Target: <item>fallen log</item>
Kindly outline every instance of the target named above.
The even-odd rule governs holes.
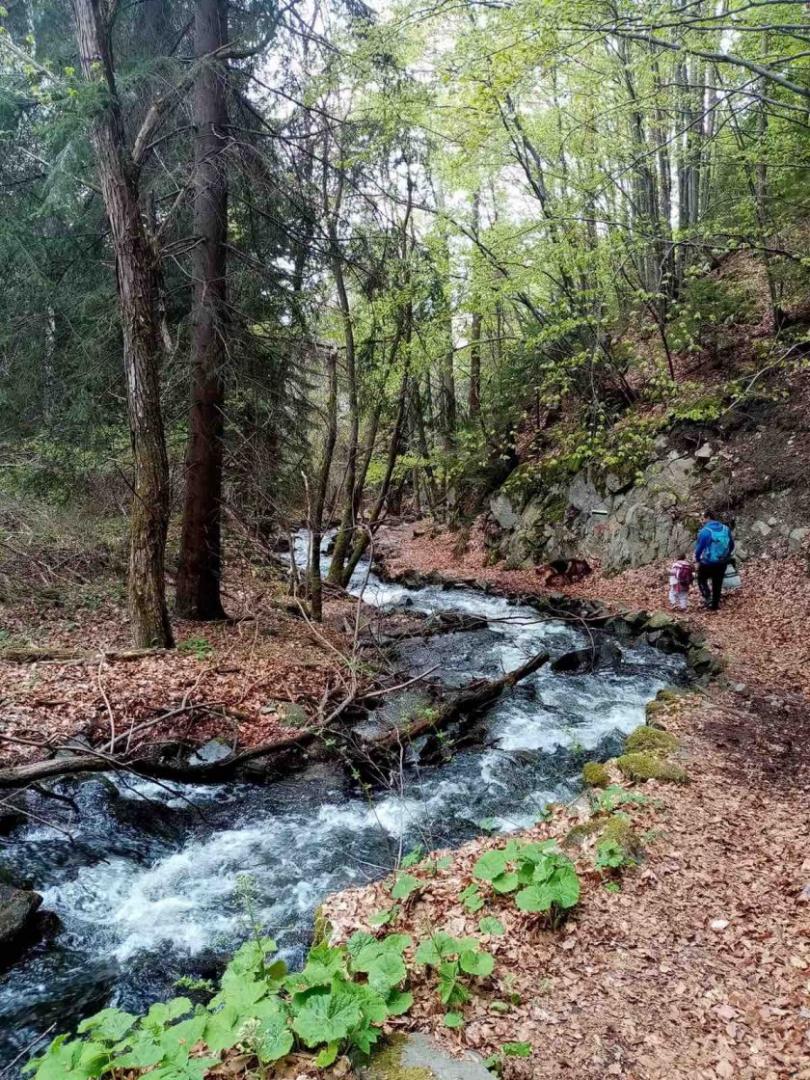
[[[21,664],[44,662],[69,663],[73,662],[82,663],[105,661],[130,661],[163,654],[169,650],[154,648],[131,649],[106,651],[99,650],[95,651],[43,646],[10,646],[0,649],[0,661]]]
[[[438,615],[425,618],[421,626],[397,631],[377,634],[373,633],[360,641],[360,645],[384,648],[412,640],[423,639],[459,632],[469,632],[487,629],[489,624],[487,619],[483,617],[451,613],[439,613]]]
[[[277,758],[295,750],[305,750],[322,732],[322,724],[299,732],[295,735],[240,751],[218,761],[194,765],[185,765],[148,758],[127,759],[82,746],[73,747],[68,743],[58,749],[76,754],[0,769],[0,789],[15,788],[46,780],[87,773],[111,771],[125,772],[151,779],[170,780],[185,783],[211,783],[231,778],[239,768],[259,757]]]
[[[534,656],[524,664],[499,679],[490,681],[481,680],[473,683],[447,701],[413,719],[403,727],[398,727],[371,742],[365,743],[360,750],[363,755],[370,758],[384,757],[423,736],[433,734],[462,717],[473,716],[489,706],[506,691],[544,666],[549,661],[549,653],[543,652]]]

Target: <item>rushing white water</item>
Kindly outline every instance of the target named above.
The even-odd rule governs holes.
[[[329,892],[387,874],[403,851],[418,843],[427,848],[457,844],[477,833],[485,817],[489,828],[516,829],[531,823],[549,800],[573,795],[583,759],[615,752],[621,735],[640,723],[646,701],[677,676],[683,662],[643,646],[627,649],[620,670],[564,677],[543,668],[489,711],[483,745],[461,751],[445,765],[404,770],[399,789],[363,797],[336,766],[317,766],[299,776],[266,787],[235,784],[204,788],[111,777],[63,784],[80,805],[79,815],[50,801],[43,812],[73,835],[72,845],[61,834],[39,825],[18,831],[0,854],[0,863],[33,880],[63,924],[58,938],[0,977],[0,1053],[7,1061],[37,1032],[56,1022],[59,1031],[109,1000],[134,1008],[170,990],[172,981],[185,972],[210,973],[256,923],[274,934],[294,962],[305,944],[314,908]],[[381,582],[361,567],[352,585],[372,605],[481,615],[489,621],[487,630],[450,634],[402,646],[401,666],[413,673],[429,670],[449,685],[510,671],[543,648],[557,655],[588,640],[571,625],[541,619],[534,610],[468,589],[406,588]]]

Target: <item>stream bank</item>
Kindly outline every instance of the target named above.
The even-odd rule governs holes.
[[[511,831],[529,826],[549,801],[569,798],[577,791],[583,761],[616,753],[624,735],[643,719],[645,706],[660,688],[680,679],[683,660],[642,643],[625,645],[622,661],[615,669],[562,676],[542,668],[486,714],[478,739],[438,766],[406,765],[390,788],[367,798],[339,766],[323,762],[273,785],[210,784],[203,787],[150,781],[117,774],[61,782],[58,790],[77,805],[42,799],[36,811],[48,821],[14,828],[0,854],[0,863],[34,882],[62,926],[54,940],[38,945],[0,978],[2,1059],[8,1063],[38,1034],[57,1024],[59,1031],[108,1002],[134,1011],[170,993],[177,977],[213,975],[256,920],[274,935],[292,964],[299,960],[310,937],[312,912],[328,893],[385,876],[409,847],[456,847],[487,828]],[[486,629],[457,631],[395,646],[402,670],[421,674],[429,667],[445,688],[510,671],[544,648],[554,657],[589,644],[589,632],[508,600],[469,589],[411,588],[369,577],[364,600],[378,607],[461,614],[486,619]]]
[[[466,1008],[463,1028],[447,1030],[431,987],[419,989],[410,1022],[452,1051],[501,1056],[506,1080],[601,1080],[612,1076],[649,1080],[809,1080],[810,1042],[810,707],[806,625],[810,619],[810,581],[798,561],[748,563],[745,590],[732,596],[715,617],[689,612],[688,622],[714,658],[723,650],[725,674],[701,692],[660,696],[653,719],[679,740],[679,761],[687,771],[689,783],[629,785],[647,804],[631,808],[633,826],[644,841],[640,865],[623,876],[620,891],[608,891],[586,876],[585,900],[561,933],[551,934],[523,920],[502,918],[507,932],[489,944],[508,985],[495,984]],[[516,596],[536,586],[534,574],[484,566],[481,552],[455,555],[456,535],[410,541],[410,528],[388,534],[391,569],[441,574],[440,579],[484,580],[489,586]],[[460,848],[396,929],[443,927],[462,935],[475,925],[458,900],[478,855],[503,841],[479,838]],[[567,593],[572,599],[607,603],[611,609],[637,608],[664,594],[665,566],[606,578],[598,575]],[[332,897],[324,909],[339,939],[364,925],[385,900],[385,885],[375,884]],[[537,840],[552,831],[565,839],[573,824],[563,807],[550,822],[520,835]],[[530,1058],[503,1057],[501,1045],[518,1039],[531,1045]],[[501,1008],[507,990],[512,996],[508,1010]]]

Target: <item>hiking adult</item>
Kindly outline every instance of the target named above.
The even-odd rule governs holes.
[[[725,572],[735,545],[730,527],[717,520],[711,510],[706,510],[703,515],[703,523],[698,533],[695,549],[695,558],[698,564],[697,577],[698,586],[706,606],[710,610],[717,610],[719,606]]]

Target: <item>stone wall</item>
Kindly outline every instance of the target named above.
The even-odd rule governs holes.
[[[513,567],[543,563],[556,558],[583,557],[597,560],[609,571],[640,566],[691,550],[700,508],[696,490],[711,459],[710,451],[700,450],[688,456],[671,449],[645,470],[643,483],[623,485],[615,476],[608,475],[603,483],[597,484],[586,471],[576,474],[567,484],[557,484],[532,495],[521,504],[502,491],[491,497],[487,538],[492,551]]]

